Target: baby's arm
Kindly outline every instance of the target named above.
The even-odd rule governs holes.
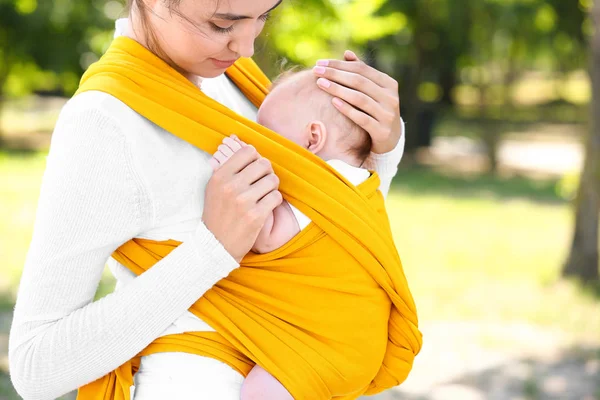
[[[288,202],[284,201],[274,209],[272,213],[267,219],[267,221],[259,233],[252,250],[257,253],[266,253],[274,250],[282,246],[289,241],[300,232],[300,227],[292,211]]]
[[[294,237],[300,230],[298,223],[288,203],[284,200],[281,205],[275,208],[272,213],[267,219],[256,240],[252,250],[257,253],[266,253],[274,250],[282,246]],[[219,148],[210,161],[211,165],[215,171],[232,156],[237,151],[247,144],[233,136],[230,138],[225,138]]]

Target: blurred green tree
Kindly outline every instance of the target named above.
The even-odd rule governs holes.
[[[345,49],[351,49],[361,54],[368,42],[394,34],[405,27],[407,23],[406,16],[398,12],[392,12],[381,16],[377,12],[387,0],[295,0],[283,4],[267,27],[262,44],[267,48],[257,52],[258,57],[270,57],[279,59],[274,68],[266,64],[263,68],[272,76],[281,71],[281,64],[291,64],[310,65],[320,58],[341,58]]]
[[[595,0],[591,15],[595,27],[591,44],[590,76],[592,83],[592,101],[590,109],[590,128],[588,132],[586,143],[586,156],[580,180],[580,184],[575,204],[575,224],[570,254],[563,268],[563,276],[570,277],[575,277],[585,282],[600,282],[599,261],[599,237],[598,233],[600,208],[600,0]]]
[[[19,96],[34,92],[54,92],[67,95],[76,90],[79,78],[84,69],[101,55],[110,41],[113,20],[123,9],[122,3],[114,0],[81,1],[59,0],[50,2],[34,0],[0,0],[0,104],[5,95]]]
[[[482,138],[488,145],[493,165],[498,132],[493,132],[497,124],[483,123],[490,120],[503,119],[513,111],[510,87],[522,73],[529,69],[559,69],[565,73],[583,67],[585,58],[585,39],[581,29],[585,18],[585,13],[576,1],[548,0],[424,0],[412,2],[397,0],[388,0],[380,12],[400,11],[409,17],[408,31],[401,32],[393,38],[386,38],[382,43],[387,52],[393,52],[400,42],[407,49],[399,52],[389,71],[400,81],[404,114],[412,127],[408,145],[409,149],[430,144],[433,120],[442,107],[453,106],[453,92],[457,84],[462,83],[475,87],[478,91],[479,103],[478,123],[492,132],[483,132]],[[499,114],[489,106],[498,103],[504,104],[503,112]]]
[[[510,86],[528,70],[550,70],[564,75],[585,65],[587,46],[583,27],[589,30],[584,5],[588,0],[293,0],[283,4],[267,27],[266,34],[259,37],[256,59],[271,77],[278,73],[283,60],[293,64],[309,65],[319,58],[340,57],[346,48],[353,49],[367,61],[399,80],[403,116],[409,126],[408,150],[429,145],[436,120],[441,111],[454,107],[454,93],[459,84],[474,87],[479,99],[477,113],[472,114],[476,123],[482,127],[481,139],[488,144],[490,158],[494,161],[499,125],[493,122],[506,119],[513,111]],[[123,0],[57,0],[49,3],[36,0],[0,0],[0,94],[16,96],[33,92],[59,92],[68,95],[74,91],[82,71],[102,53],[110,41],[113,20],[121,14]]]

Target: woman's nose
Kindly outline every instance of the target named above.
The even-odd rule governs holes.
[[[242,31],[230,43],[230,49],[242,57],[252,57],[254,53],[254,44],[256,36],[255,28],[253,30],[251,26]]]

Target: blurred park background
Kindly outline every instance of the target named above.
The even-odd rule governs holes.
[[[595,38],[593,0],[288,0],[274,13],[258,43],[255,58],[271,78],[291,64],[313,65],[318,58],[340,58],[347,47],[356,51],[364,60],[399,80],[401,108],[407,129],[407,152],[388,199],[388,208],[398,248],[419,309],[425,344],[408,381],[398,389],[382,395],[378,399],[565,399],[600,400],[600,287],[598,283],[598,214],[600,210],[600,123],[600,106],[591,76],[600,74],[600,55],[591,51],[600,44]],[[51,133],[61,106],[77,87],[82,72],[104,52],[112,39],[114,19],[126,15],[121,0],[0,0],[0,323],[0,399],[17,399],[8,379],[7,338],[19,278],[31,236],[40,185]],[[111,291],[114,283],[107,271],[98,290],[98,298]]]

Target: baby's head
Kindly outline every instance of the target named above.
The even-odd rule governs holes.
[[[258,123],[278,133],[312,152],[325,160],[338,159],[358,167],[362,164],[370,152],[371,140],[367,132],[336,109],[331,102],[333,97],[318,87],[316,83],[317,78],[310,69],[297,72],[289,71],[279,76],[272,84],[270,93],[264,101],[259,110],[257,118]]]

